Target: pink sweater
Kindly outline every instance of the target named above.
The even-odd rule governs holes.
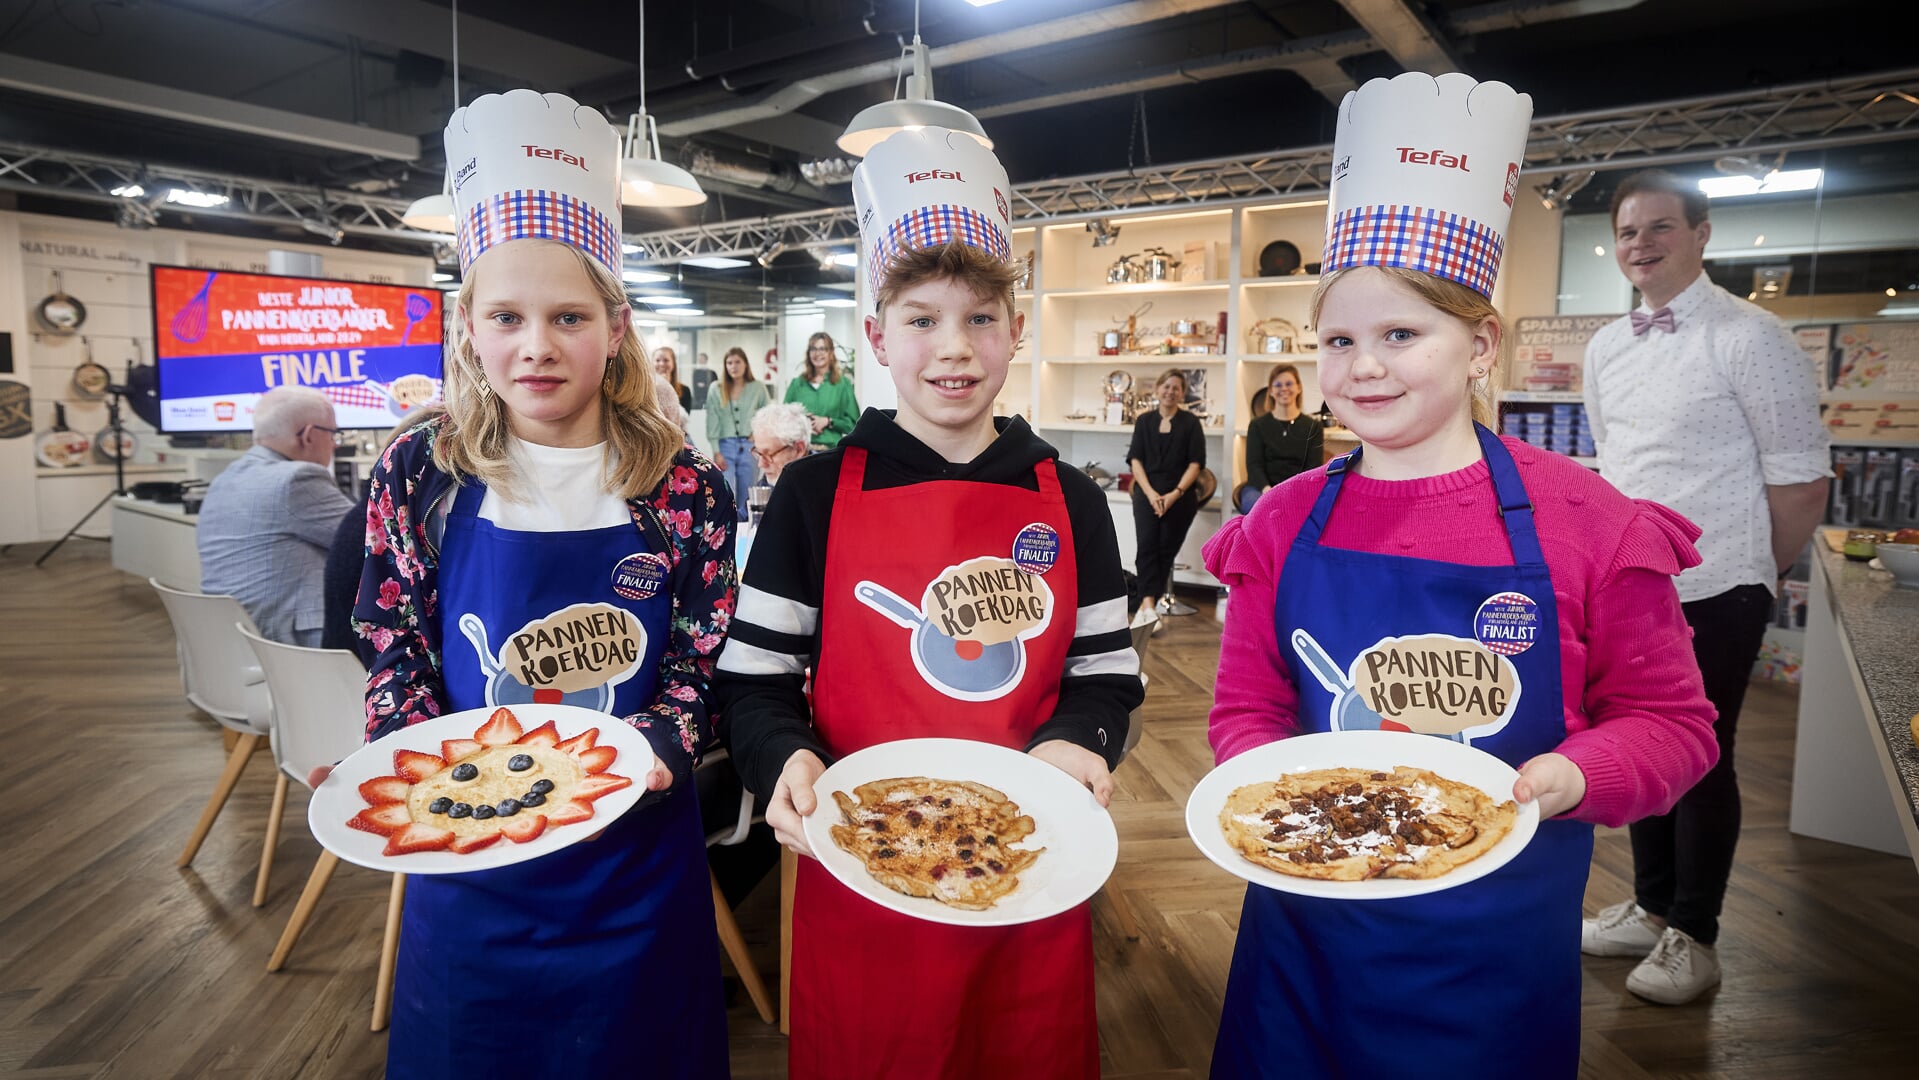
[[[1596,475],[1562,457],[1505,438],[1531,497],[1557,606],[1566,737],[1556,750],[1578,765],[1587,780],[1586,798],[1566,816],[1613,827],[1665,811],[1716,762],[1715,711],[1706,698],[1672,576],[1700,562],[1692,543],[1701,533],[1687,519],[1653,502],[1628,499]],[[1289,549],[1325,482],[1325,472],[1314,469],[1270,490],[1248,515],[1229,521],[1204,547],[1206,567],[1231,589],[1208,735],[1218,761],[1299,732],[1297,691],[1275,635],[1275,591]],[[1511,565],[1512,560],[1484,460],[1457,472],[1409,481],[1379,481],[1350,473],[1321,543],[1332,547],[1477,565]]]

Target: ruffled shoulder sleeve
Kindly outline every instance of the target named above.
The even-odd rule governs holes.
[[[1695,544],[1702,534],[1700,528],[1681,514],[1659,503],[1642,499],[1633,499],[1633,516],[1625,525],[1613,563],[1608,569],[1602,587],[1622,572],[1631,569],[1642,569],[1672,577],[1702,563]]]

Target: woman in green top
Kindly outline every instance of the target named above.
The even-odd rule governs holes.
[[[747,520],[748,490],[757,480],[757,468],[752,455],[752,418],[759,409],[770,403],[765,385],[754,378],[747,355],[738,347],[728,348],[723,358],[723,377],[714,381],[708,390],[705,402],[706,430],[709,444],[714,450],[714,460],[733,490],[739,520]]]
[[[814,431],[812,443],[816,449],[830,449],[852,430],[859,417],[859,408],[851,379],[843,376],[838,365],[837,352],[832,338],[823,331],[809,337],[804,371],[789,383],[785,397],[785,402],[801,404],[810,414]]]

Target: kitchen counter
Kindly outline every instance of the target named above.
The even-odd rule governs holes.
[[[1890,574],[1844,558],[1816,539],[1795,758],[1790,828],[1795,833],[1906,855],[1919,864],[1919,749],[1915,748],[1910,721],[1919,711],[1919,589],[1898,588]]]
[[[141,577],[152,577],[176,588],[197,592],[200,586],[200,568],[195,534],[197,515],[186,514],[181,503],[160,503],[125,496],[113,498],[112,563],[116,569]]]

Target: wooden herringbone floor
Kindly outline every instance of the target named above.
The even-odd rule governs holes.
[[[375,1077],[380,1074],[386,1038],[367,1031],[387,878],[343,865],[285,972],[263,969],[318,848],[304,829],[304,796],[292,798],[267,908],[248,903],[273,782],[271,760],[259,754],[190,870],[172,865],[224,760],[217,728],[182,701],[168,620],[145,583],[111,570],[102,545],[77,542],[35,571],[31,546],[0,556],[0,792],[9,825],[0,843],[0,1076],[63,1078]],[[1910,861],[1791,836],[1785,832],[1796,696],[1787,688],[1756,686],[1741,726],[1740,765],[1747,797],[1745,831],[1721,941],[1726,985],[1702,1003],[1676,1010],[1643,1004],[1622,989],[1630,961],[1586,962],[1584,1077],[1911,1077],[1911,1035],[1919,1009],[1919,877]],[[1114,812],[1122,842],[1118,872],[1095,906],[1102,1060],[1108,1078],[1205,1076],[1242,890],[1198,855],[1183,833],[1183,797],[1211,765],[1203,725],[1217,653],[1217,626],[1203,615],[1177,620],[1152,645],[1145,740],[1122,770]],[[730,981],[735,1076],[782,1077],[783,1045]],[[776,972],[776,889],[771,875],[737,912],[763,972]],[[1603,833],[1588,894],[1591,911],[1624,896],[1631,865],[1623,833]]]

